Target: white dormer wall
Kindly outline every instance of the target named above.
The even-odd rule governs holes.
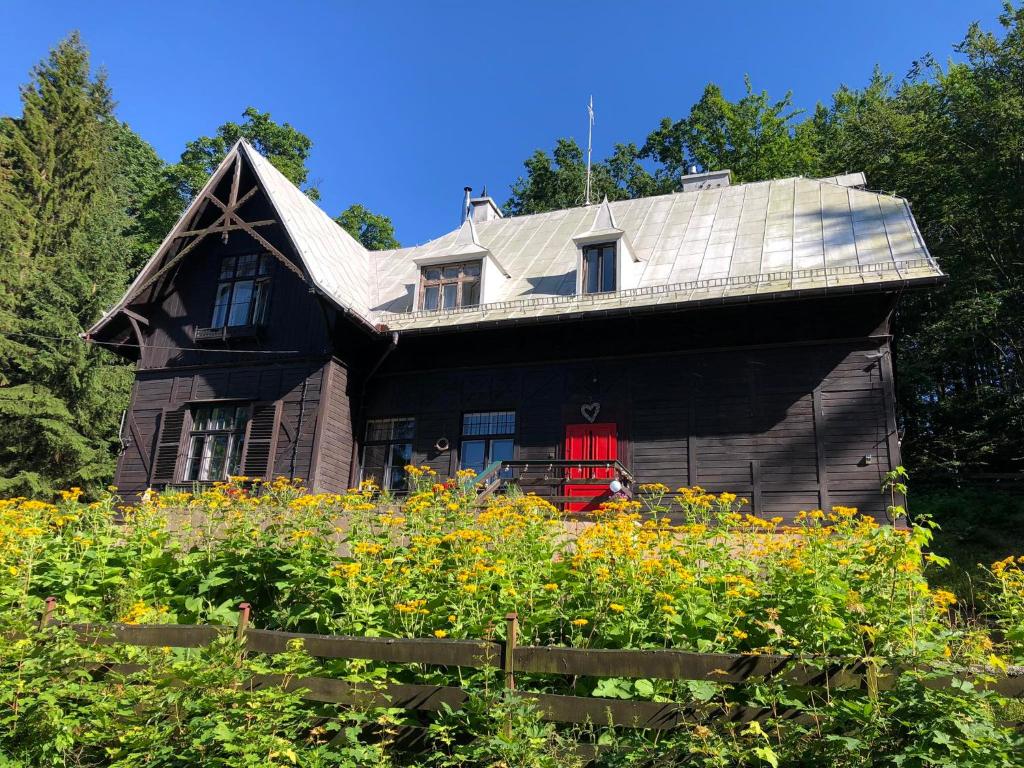
[[[596,210],[590,229],[573,237],[577,251],[576,295],[584,295],[583,274],[583,257],[585,248],[592,245],[615,244],[616,278],[616,291],[630,290],[639,287],[644,265],[637,257],[625,232],[617,227],[607,197]]]
[[[481,261],[480,304],[491,303],[503,299],[504,283],[511,277],[489,250],[480,243],[472,218],[466,218],[452,246],[443,252],[413,260],[418,268],[413,298],[413,311],[420,309],[421,274],[424,267],[476,261]]]

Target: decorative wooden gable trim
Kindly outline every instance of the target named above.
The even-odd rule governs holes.
[[[219,234],[226,240],[231,231],[244,231],[283,264],[306,282],[306,274],[255,229],[281,223],[276,219],[246,221],[239,211],[253,196],[262,191],[257,182],[242,194],[239,189],[241,176],[242,155],[237,144],[225,160],[225,164],[214,175],[192,203],[161,249],[165,254],[177,248],[175,254],[161,267],[132,288],[122,301],[122,305],[128,304],[165,275],[209,235]],[[213,192],[230,168],[233,173],[228,202],[221,201]],[[197,229],[191,228],[211,204],[222,211],[211,225]]]

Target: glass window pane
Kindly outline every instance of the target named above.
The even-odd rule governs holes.
[[[438,308],[439,294],[439,290],[438,286],[430,286],[426,288],[424,293],[423,308],[427,310],[435,310]]]
[[[480,285],[479,281],[463,282],[462,306],[475,306],[479,304],[480,298]]]
[[[443,267],[443,277],[446,279],[456,279],[459,275],[459,265],[454,265],[452,266],[447,266]]]
[[[193,421],[193,430],[200,431],[208,428],[208,425],[210,417],[210,407],[201,407],[195,410]]]
[[[588,249],[585,253],[585,285],[584,289],[586,293],[594,293],[598,292],[599,264],[598,253],[596,249]]]
[[[241,435],[236,434],[231,436],[230,443],[230,451],[227,466],[227,476],[237,476],[241,474],[241,461],[243,442]]]
[[[393,425],[393,438],[398,439],[414,437],[415,419],[395,419]]]
[[[466,440],[462,442],[460,454],[460,467],[463,469],[472,469],[479,473],[483,471],[484,467],[486,441],[482,440]]]
[[[601,290],[605,292],[614,291],[616,287],[615,251],[614,247],[607,247],[603,249],[602,268],[602,285]]]
[[[440,280],[441,272],[439,268],[426,268],[424,272],[425,279],[429,281],[435,281]]]
[[[194,481],[198,479],[200,466],[202,462],[203,450],[204,436],[200,435],[196,435],[191,438],[189,447],[187,464],[184,479],[187,481]]]
[[[467,276],[479,276],[481,271],[481,262],[471,262],[464,265],[464,274]]]
[[[445,284],[443,287],[443,307],[446,309],[451,309],[456,307],[457,303],[457,293],[458,285],[453,283],[454,284]]]
[[[220,328],[224,326],[227,315],[228,306],[230,301],[231,287],[231,283],[221,283],[218,287],[215,299],[211,327],[216,328]]]
[[[236,430],[243,430],[248,419],[248,412],[249,410],[247,406],[238,406],[235,410],[235,417],[234,421]]]
[[[206,480],[220,480],[224,478],[227,451],[228,436],[221,434],[207,436],[207,459],[204,463],[204,473],[201,479]]]
[[[363,457],[363,464],[362,479],[367,480],[372,479],[382,485],[385,481],[384,475],[385,469],[386,451],[386,447],[382,445],[367,445],[364,450]]]
[[[254,254],[240,256],[237,268],[237,277],[250,277],[256,275],[258,256]]]
[[[265,254],[260,256],[259,261],[259,267],[258,274],[261,276],[265,276],[270,274],[272,266],[271,256]]]
[[[229,279],[234,276],[236,257],[225,257],[222,261],[220,275],[221,279]]]
[[[249,312],[254,286],[253,280],[238,281],[235,284],[228,321],[228,326],[240,326],[249,324]]]
[[[255,296],[252,302],[253,308],[252,316],[253,316],[252,324],[257,326],[266,324],[268,306],[269,288],[269,282],[265,280],[256,283],[255,290]]]
[[[391,453],[389,459],[389,488],[394,491],[402,491],[407,489],[407,474],[405,468],[412,462],[412,443],[399,443],[391,445]]]

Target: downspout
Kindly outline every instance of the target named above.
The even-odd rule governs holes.
[[[359,393],[357,418],[353,426],[354,430],[361,429],[365,420],[365,405],[366,393],[370,380],[397,346],[399,338],[399,331],[393,331],[388,345],[364,378]],[[358,458],[357,441],[353,434],[353,447],[350,464],[349,487],[355,486],[358,470]]]

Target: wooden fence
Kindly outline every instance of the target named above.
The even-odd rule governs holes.
[[[895,685],[898,670],[880,670],[864,660],[815,659],[776,655],[711,654],[668,650],[598,650],[518,645],[518,616],[511,612],[506,618],[506,641],[336,636],[255,629],[250,626],[249,605],[241,604],[237,627],[202,625],[62,624],[75,631],[83,644],[200,648],[223,636],[235,634],[246,652],[277,654],[287,651],[292,641],[301,641],[303,650],[312,657],[502,670],[506,687],[537,708],[543,719],[553,722],[663,730],[710,720],[747,722],[771,717],[796,723],[813,723],[813,717],[803,710],[618,699],[519,691],[516,675],[541,674],[588,677],[704,681],[735,684],[758,679],[774,679],[790,685],[819,690],[862,688],[872,696]],[[382,686],[361,685],[324,677],[293,678],[280,675],[256,675],[250,682],[251,689],[278,685],[290,690],[304,690],[307,701],[383,706],[430,712],[444,707],[460,708],[470,695],[462,687],[392,683]],[[972,674],[956,676],[1009,697],[1024,697],[1024,676],[997,676]],[[56,600],[48,598],[39,628],[54,624]],[[954,675],[925,678],[923,684],[934,689],[951,685]],[[124,674],[143,670],[142,665],[110,664],[105,668]]]

